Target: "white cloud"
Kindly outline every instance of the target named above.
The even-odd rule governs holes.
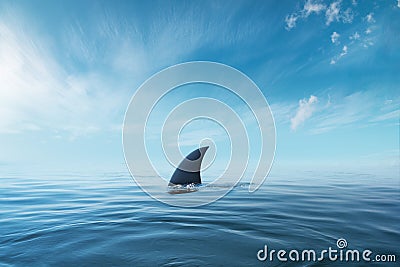
[[[339,21],[340,16],[339,18],[341,0],[331,3],[326,11],[326,25],[330,25],[333,21]]]
[[[299,106],[296,114],[291,120],[291,128],[292,130],[296,130],[298,126],[304,123],[307,119],[311,117],[315,110],[315,105],[318,101],[318,97],[311,95],[309,99],[303,99],[299,100]]]
[[[400,9],[400,0],[398,0],[397,3],[397,7],[399,7]]]
[[[295,27],[298,20],[303,19],[307,19],[310,15],[314,13],[318,15],[325,10],[326,25],[330,25],[334,21],[346,23],[352,23],[355,15],[352,9],[348,7],[345,11],[341,10],[341,4],[342,0],[338,0],[333,2],[327,7],[322,1],[312,0],[307,0],[304,5],[302,9],[290,15],[287,15],[285,19],[286,24],[285,29],[290,30]],[[357,4],[353,2],[353,6]]]
[[[342,12],[340,16],[341,20],[345,23],[352,23],[354,18],[354,15],[352,10],[350,9],[352,8],[349,8],[347,9],[343,12]]]
[[[367,34],[373,33],[371,32],[373,31],[369,28],[366,28],[368,29],[364,32]]]
[[[359,36],[358,32],[356,32],[348,38],[351,40],[356,40],[360,39],[360,34]]]
[[[304,19],[311,15],[313,13],[319,14],[322,11],[326,9],[325,5],[319,1],[313,0],[307,0],[304,5],[303,9],[285,17],[285,22],[286,24],[285,29],[290,30],[296,27],[296,22],[300,19]]]
[[[374,45],[375,44],[371,41],[367,40],[365,40],[363,44],[363,47],[366,48],[367,48]]]
[[[334,43],[338,42],[338,40],[340,36],[341,35],[336,32],[333,32],[331,36],[331,42]]]
[[[340,55],[340,57],[342,57],[347,54],[348,50],[348,48],[345,44],[342,49],[342,51]]]
[[[298,18],[299,17],[295,14],[291,14],[289,17],[289,15],[285,17],[286,27],[284,27],[288,30],[290,30],[296,26],[296,22]]]
[[[326,6],[322,3],[318,1],[308,0],[305,4],[303,10],[304,17],[307,17],[313,13],[319,13],[325,9],[326,9]]]
[[[366,17],[367,22],[370,23],[374,23],[375,21],[375,19],[373,17],[373,13],[369,13]]]

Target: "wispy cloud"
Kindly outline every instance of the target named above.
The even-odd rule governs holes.
[[[351,40],[356,40],[360,39],[360,36],[358,32],[356,32],[348,38]]]
[[[303,99],[299,100],[299,106],[296,114],[291,120],[291,128],[292,130],[296,130],[298,126],[304,123],[307,119],[311,117],[315,110],[315,105],[318,101],[318,97],[311,95],[309,99]]]
[[[396,119],[396,118],[400,119],[400,109],[396,110],[390,111],[384,114],[378,116],[372,119],[371,118],[371,122],[377,122],[384,121],[392,119]]]
[[[317,97],[312,95],[307,99],[302,99],[296,104],[291,102],[270,104],[274,115],[275,121],[278,125],[286,125],[289,121],[291,130],[298,130],[300,126],[307,121],[307,131],[312,134],[319,134],[328,132],[338,128],[349,127],[363,127],[379,123],[390,122],[394,122],[400,118],[400,99],[381,100],[373,91],[359,91],[343,96],[332,96],[328,93],[325,97],[321,96]]]
[[[330,59],[329,60],[330,65],[334,65],[350,51],[356,51],[360,48],[368,48],[374,45],[376,37],[372,35],[374,29],[380,27],[374,23],[376,23],[373,12],[365,13],[363,14],[354,10],[358,3],[354,1],[350,4],[341,0],[334,0],[329,3],[318,1],[305,1],[304,6],[296,12],[286,16],[286,30],[293,30],[298,25],[300,20],[304,20],[308,17],[314,14],[320,17],[324,28],[332,27],[336,23],[352,23],[357,16],[357,23],[351,26],[351,29],[347,30],[343,30],[343,32],[333,31],[330,37],[330,42],[335,45],[342,44],[342,48],[338,51],[337,47],[333,47],[329,55]],[[348,34],[350,30],[353,34]]]
[[[351,8],[347,8],[346,10],[341,13],[341,19],[343,22],[344,23],[352,23],[354,18],[354,14],[352,9]]]
[[[339,55],[338,55],[331,59],[330,64],[332,64],[332,65],[337,63],[338,61],[339,60],[346,55],[347,55],[348,51],[348,46],[346,45],[344,45]]]
[[[339,18],[341,0],[340,0],[330,4],[326,11],[325,15],[326,17],[326,25],[330,25],[333,21],[339,21],[340,16]]]
[[[84,23],[80,20],[72,20],[65,25],[60,36],[44,35],[45,29],[38,28],[34,20],[10,8],[10,13],[2,12],[0,19],[0,102],[0,132],[5,133],[50,129],[56,131],[65,131],[74,136],[106,129],[115,129],[114,125],[122,122],[124,110],[134,89],[148,76],[163,67],[184,61],[186,57],[201,46],[212,42],[214,47],[221,47],[236,42],[249,40],[248,35],[254,34],[251,23],[240,23],[239,29],[232,31],[224,31],[223,35],[219,29],[210,30],[206,11],[198,12],[193,7],[189,10],[172,8],[161,11],[170,14],[153,20],[151,28],[136,29],[135,17],[130,23],[114,14],[100,12],[93,18],[88,18]],[[223,20],[218,24],[219,16],[212,16],[214,24],[225,28],[229,28],[229,21]],[[234,13],[236,9],[232,8],[229,12]],[[216,13],[220,10],[210,11]]]
[[[323,11],[325,11],[325,23],[328,27],[332,22],[352,23],[354,18],[354,13],[351,7],[349,7],[346,9],[342,9],[341,6],[342,0],[335,1],[331,3],[327,6],[322,1],[312,0],[307,0],[304,5],[302,9],[295,12],[291,14],[286,16],[285,20],[286,24],[285,29],[290,30],[296,27],[296,22],[301,19],[307,19],[310,15],[315,14],[323,14]]]
[[[0,20],[0,59],[2,63],[0,67],[1,74],[0,79],[0,104],[1,108],[0,127],[0,133],[11,133],[44,129],[52,131],[61,130],[69,132],[74,136],[95,131],[100,128],[106,127],[107,120],[111,119],[115,111],[121,103],[122,96],[117,96],[113,91],[109,80],[105,80],[101,73],[94,73],[76,74],[67,70],[64,66],[57,61],[55,56],[44,38],[36,32],[32,25],[28,26],[25,22],[13,19],[8,16]]]
[[[340,57],[342,57],[347,54],[348,50],[348,48],[345,44],[345,46],[343,46],[342,51],[340,55]]]
[[[296,22],[298,19],[299,18],[298,15],[294,14],[290,14],[292,15],[287,15],[285,19],[286,25],[285,29],[290,30],[296,26]]]
[[[319,113],[320,115],[314,119],[313,124],[313,128],[309,131],[314,134],[318,134],[332,130],[338,127],[342,127],[348,125],[350,125],[365,118],[367,112],[369,115],[370,109],[372,104],[362,106],[362,102],[366,100],[369,96],[362,92],[358,92],[353,94],[346,96],[342,98],[337,98],[336,100],[332,100],[331,105]]]
[[[366,17],[367,22],[370,23],[374,23],[375,21],[374,16],[373,18],[373,13],[369,13]]]
[[[326,6],[322,2],[313,0],[307,0],[305,3],[303,10],[303,12],[302,12],[304,17],[307,17],[313,13],[315,13],[317,14],[326,9]]]
[[[332,65],[337,63],[343,56],[347,55],[350,48],[354,51],[361,47],[366,48],[374,45],[374,41],[375,37],[372,34],[372,28],[376,26],[372,25],[369,25],[375,23],[375,19],[373,17],[373,13],[370,13],[362,19],[366,21],[369,26],[361,36],[357,30],[352,34],[348,36],[348,42],[344,44],[341,51],[331,58],[330,63]],[[338,36],[335,31],[331,36],[331,42],[335,44],[339,44],[338,39],[341,36]],[[345,42],[345,39],[342,40]]]
[[[290,120],[298,107],[297,103],[272,103],[270,106],[272,112],[274,117],[275,122],[278,124],[284,124],[288,122],[290,122]]]
[[[339,128],[352,126],[353,127],[368,126],[369,124],[393,120],[400,118],[399,112],[399,107],[398,103],[394,101],[387,103],[376,97],[374,93],[370,91],[359,91],[343,97],[337,97],[334,99],[329,98],[330,104],[319,108],[318,110],[318,114],[312,118],[312,127],[310,127],[310,133],[315,134],[320,134]]]
[[[338,22],[340,21],[344,23],[352,23],[354,16],[353,12],[351,8],[348,8],[344,10],[342,10],[341,5],[342,0],[337,0],[339,1],[332,2],[326,10],[325,14],[326,20],[326,25],[328,25],[328,26],[333,22]]]
[[[305,19],[311,15],[313,13],[319,14],[322,11],[326,9],[326,6],[321,1],[313,0],[307,0],[304,5],[302,10],[296,12],[286,16],[285,20],[286,24],[285,29],[290,30],[296,26],[296,23],[298,19]]]

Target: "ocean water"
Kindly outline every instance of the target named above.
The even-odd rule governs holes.
[[[194,208],[184,208],[172,207],[154,200],[140,190],[128,173],[23,175],[17,174],[0,176],[0,266],[222,266],[342,266],[346,263],[352,266],[399,266],[400,222],[400,187],[398,175],[380,175],[349,173],[324,173],[304,172],[295,174],[271,175],[256,193],[250,194],[247,189],[248,184],[240,184],[221,200],[205,206]],[[391,263],[331,261],[325,256],[323,261],[294,261],[282,262],[277,259],[261,261],[257,259],[257,253],[267,245],[268,249],[299,250],[312,249],[318,252],[329,248],[338,249],[336,242],[340,237],[347,241],[347,249],[371,250],[373,255],[395,255],[397,261]],[[194,197],[205,192],[199,190],[190,194]],[[179,194],[169,196],[179,198]]]

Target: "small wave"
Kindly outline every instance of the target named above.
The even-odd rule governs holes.
[[[180,185],[168,186],[168,193],[173,194],[179,194],[190,193],[199,191],[220,190],[228,188],[238,188],[243,189],[241,188],[247,189],[253,183],[246,182],[242,182],[244,183],[226,183],[216,184],[212,183],[208,184],[196,184]]]
[[[208,184],[205,184],[204,187],[211,188],[248,188],[252,183],[247,182],[243,182],[241,183],[230,183],[216,184],[212,183]]]
[[[198,191],[201,186],[202,185],[197,185],[193,183],[185,185],[178,185],[168,186],[168,193],[171,194],[179,194],[190,193]]]

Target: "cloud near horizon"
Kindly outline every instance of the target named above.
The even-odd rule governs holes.
[[[318,101],[317,97],[313,95],[311,95],[308,100],[304,98],[304,99],[299,100],[299,107],[298,107],[296,115],[292,118],[291,119],[291,130],[295,130],[301,125],[309,118],[311,117],[315,110],[315,105]]]

